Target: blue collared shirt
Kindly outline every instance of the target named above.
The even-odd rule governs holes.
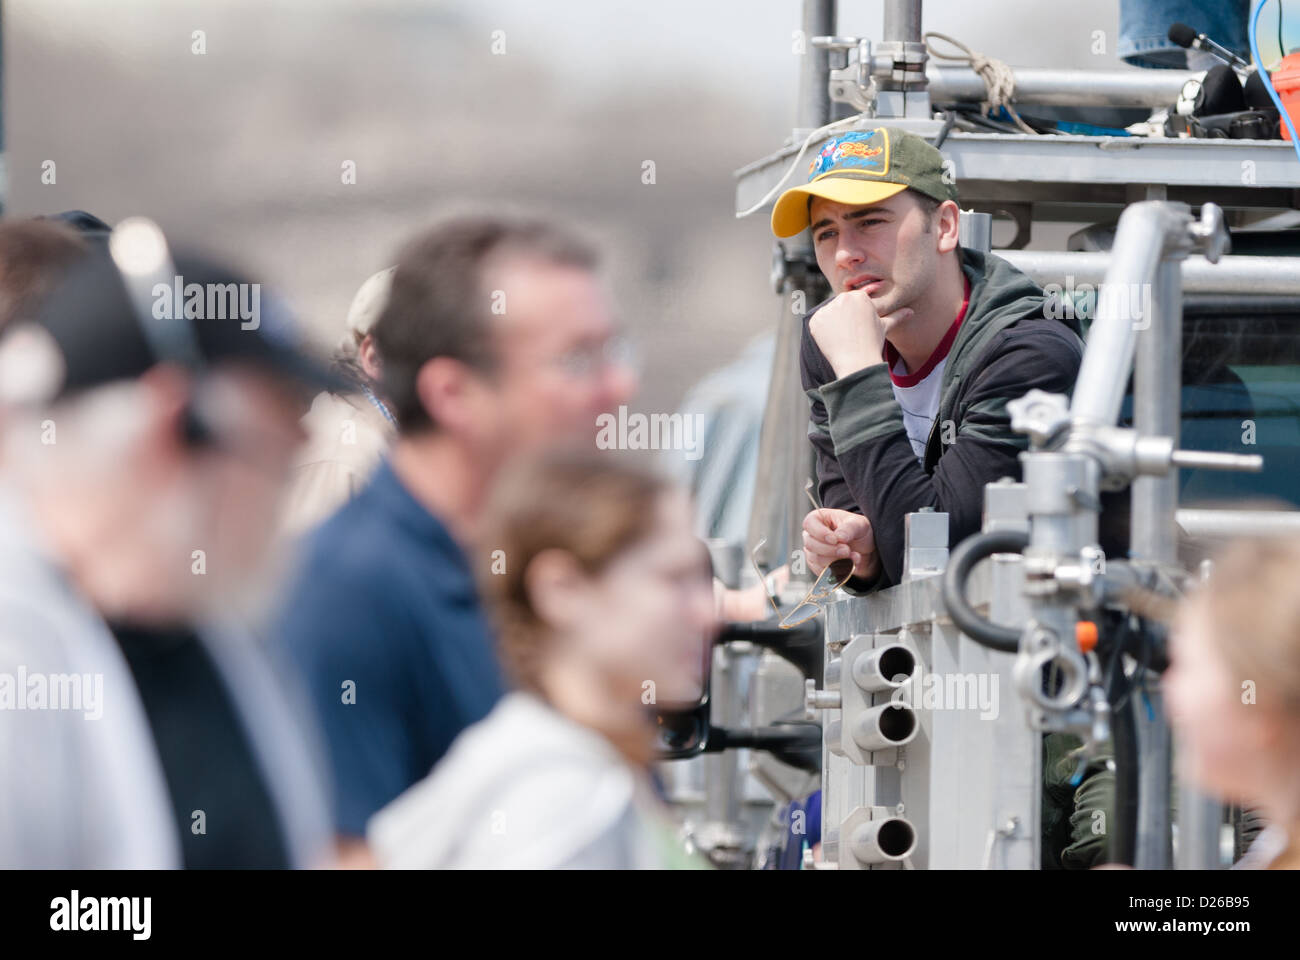
[[[367,486],[311,536],[276,639],[300,669],[324,731],[332,764],[336,826],[340,834],[361,837],[369,817],[428,773],[463,729],[487,715],[503,693],[503,683],[466,555],[440,522],[410,494],[385,460]]]

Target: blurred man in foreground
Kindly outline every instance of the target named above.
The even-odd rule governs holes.
[[[158,228],[138,219],[119,226],[106,250],[94,250],[68,272],[29,323],[16,323],[0,343],[0,377],[6,405],[0,431],[6,475],[0,490],[0,784],[6,807],[0,822],[0,866],[71,868],[170,867],[280,867],[321,863],[330,850],[320,780],[289,689],[237,620],[264,605],[266,548],[293,451],[302,438],[297,423],[307,388],[333,386],[327,370],[293,350],[287,317],[254,285],[193,259],[172,264]]]
[[[398,441],[369,484],[309,539],[301,576],[287,599],[281,641],[302,669],[326,735],[333,764],[336,829],[348,851],[360,852],[367,818],[428,773],[462,729],[486,716],[502,693],[502,682],[466,552],[476,541],[483,502],[493,479],[512,458],[541,447],[570,444],[595,446],[597,416],[624,403],[635,387],[634,376],[615,354],[619,341],[608,299],[595,273],[594,253],[564,232],[541,223],[481,217],[449,221],[414,239],[399,255],[389,300],[373,331],[383,363],[385,397],[398,423]],[[510,564],[499,550],[492,563]]]

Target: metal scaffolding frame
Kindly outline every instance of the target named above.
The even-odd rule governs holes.
[[[1095,221],[1123,213],[1111,253],[1004,252],[1007,259],[1041,284],[1151,285],[1152,321],[1139,337],[1103,291],[1072,403],[1043,396],[1020,406],[1019,425],[1034,439],[1022,482],[987,486],[985,532],[1014,531],[1028,540],[1023,553],[998,553],[975,567],[964,595],[990,622],[1023,631],[1016,653],[992,649],[956,628],[942,590],[948,550],[946,516],[909,514],[904,583],[868,597],[842,599],[827,606],[822,688],[809,693],[807,706],[823,720],[823,855],[828,864],[843,868],[965,867],[1002,868],[1038,866],[1041,795],[1040,730],[1098,731],[1086,665],[1072,641],[1082,601],[1130,577],[1174,567],[1176,530],[1212,537],[1251,528],[1300,528],[1300,517],[1176,509],[1176,466],[1251,469],[1251,458],[1178,452],[1182,294],[1192,293],[1300,295],[1300,273],[1288,257],[1221,257],[1225,223],[1245,224],[1300,205],[1300,185],[1292,147],[1282,142],[952,132],[943,143],[962,191],[964,244],[988,249],[988,215],[999,211],[1034,220]],[[737,171],[736,209],[749,209],[774,187],[811,131],[830,122],[838,103],[869,104],[860,126],[888,123],[933,139],[940,130],[934,105],[983,99],[983,83],[968,69],[930,66],[921,47],[921,0],[886,0],[882,42],[835,36],[835,0],[803,0],[803,30],[816,40],[802,66],[798,114],[789,145]],[[797,541],[803,480],[813,472],[803,429],[808,410],[794,363],[803,320],[794,307],[816,304],[824,291],[806,236],[776,246],[774,280],[783,300],[750,537],[788,545]],[[1069,106],[1158,106],[1173,102],[1188,75],[1177,71],[1091,72],[1016,69],[1018,103]],[[881,720],[905,687],[877,669],[885,657],[908,658],[916,673],[997,678],[1001,708],[989,723],[973,724],[958,711],[918,709],[892,732]],[[1135,865],[1152,869],[1171,866],[1169,731],[1158,713],[1139,725],[1142,770]],[[1117,479],[1132,483],[1132,560],[1090,573],[1096,541],[1096,493]],[[1180,798],[1179,867],[1218,866],[1219,808],[1186,790]],[[1035,680],[1048,664],[1073,670],[1078,682],[1062,697],[1046,697]],[[1135,374],[1134,428],[1121,431],[1115,422],[1130,368]],[[1187,205],[1202,206],[1202,219],[1193,219]]]

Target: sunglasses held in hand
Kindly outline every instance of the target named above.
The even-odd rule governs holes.
[[[830,599],[836,591],[843,587],[854,576],[854,565],[851,559],[843,558],[834,561],[821,571],[803,599],[782,618],[775,599],[768,591],[769,602],[780,620],[778,625],[782,629],[791,629],[816,617],[822,610],[822,604]],[[751,551],[751,560],[762,584],[766,584],[766,576],[759,567],[757,555],[767,541],[763,537]],[[824,509],[816,501],[812,493],[813,480],[809,480],[805,486],[805,492],[816,511]],[[795,620],[796,615],[808,607],[812,608],[810,612]]]

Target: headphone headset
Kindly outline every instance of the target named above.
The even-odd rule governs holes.
[[[188,371],[197,379],[203,376],[206,366],[194,326],[182,311],[180,316],[156,316],[153,307],[153,289],[160,284],[170,288],[176,277],[176,270],[163,232],[154,221],[141,217],[132,217],[122,221],[111,231],[108,243],[110,258],[122,279],[135,319],[155,361],[175,365]],[[180,432],[185,445],[192,448],[208,447],[216,442],[216,433],[200,413],[192,393],[183,407]]]

